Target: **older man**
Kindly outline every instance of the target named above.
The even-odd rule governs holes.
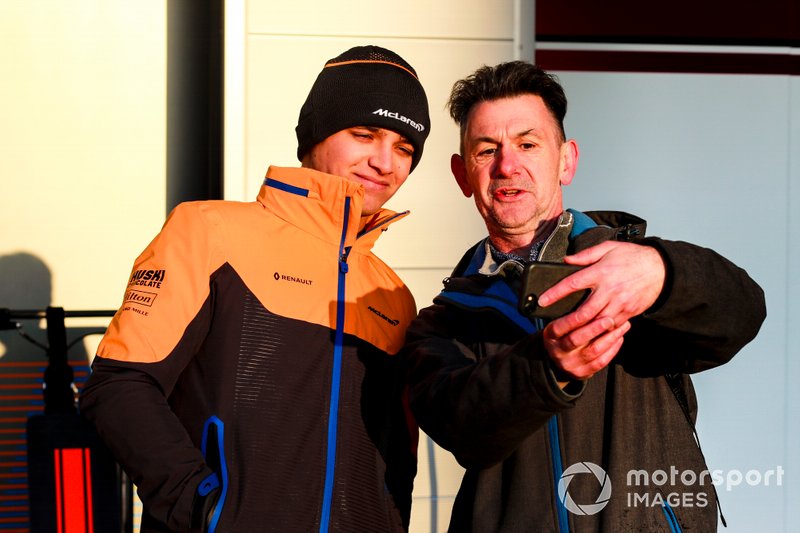
[[[467,468],[452,511],[451,532],[715,531],[717,522],[717,501],[694,432],[696,401],[689,375],[725,363],[755,336],[765,316],[763,292],[745,272],[711,250],[681,242],[644,237],[645,221],[624,213],[564,210],[561,188],[572,182],[579,156],[578,144],[563,134],[567,99],[556,78],[531,64],[518,61],[482,68],[454,85],[448,109],[461,128],[461,152],[451,158],[452,173],[465,196],[474,198],[489,235],[466,253],[432,306],[422,310],[407,332],[411,407],[422,429]],[[561,316],[520,313],[526,295],[518,293],[527,264],[563,262],[584,267],[541,294],[533,303],[546,310],[571,293],[588,289],[589,294],[577,308]],[[690,472],[696,476],[672,476],[666,485],[625,487],[629,472]]]

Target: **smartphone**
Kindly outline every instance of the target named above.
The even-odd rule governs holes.
[[[533,262],[526,265],[522,273],[519,306],[520,313],[528,317],[533,317],[551,320],[567,314],[575,310],[585,299],[591,291],[586,289],[568,294],[560,300],[547,307],[538,306],[538,297],[548,289],[566,277],[583,268],[582,266],[551,262]]]

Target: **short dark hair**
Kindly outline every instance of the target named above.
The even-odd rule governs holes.
[[[467,77],[456,82],[453,87],[447,105],[450,115],[460,127],[461,142],[463,151],[463,142],[468,116],[472,108],[478,103],[528,94],[539,95],[556,122],[563,140],[566,138],[563,123],[567,110],[567,98],[557,77],[528,62],[522,61],[511,61],[492,66],[483,66]]]

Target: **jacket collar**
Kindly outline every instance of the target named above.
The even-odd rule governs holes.
[[[547,238],[540,251],[538,261],[560,261],[567,253],[570,241],[579,234],[596,225],[594,221],[586,215],[578,211],[568,209],[561,214],[554,230]],[[516,260],[507,260],[499,264],[495,260],[490,251],[490,246],[488,236],[476,250],[464,275],[477,274],[488,276],[502,276],[508,272],[521,272],[524,265]]]
[[[491,255],[487,237],[469,250],[455,268],[451,277],[445,279],[443,291],[433,300],[438,303],[449,303],[468,310],[495,310],[528,332],[535,330],[536,325],[518,311],[518,291],[513,288],[515,276],[508,276],[513,272],[522,271],[523,265],[517,261],[511,260],[498,264]],[[557,225],[542,247],[539,259],[543,261],[563,261],[563,256],[611,238],[622,239],[643,236],[646,224],[642,219],[623,212],[581,212],[569,208],[560,217]]]
[[[384,208],[371,216],[362,229],[361,211],[364,199],[364,188],[359,184],[344,178],[305,168],[293,168],[270,166],[256,200],[269,212],[289,223],[332,243],[340,244],[344,233],[344,246],[354,246],[357,238],[360,246],[372,247],[383,229],[395,221],[406,216],[409,211],[398,213]]]

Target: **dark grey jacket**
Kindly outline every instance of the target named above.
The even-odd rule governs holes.
[[[645,315],[633,319],[621,350],[610,365],[585,382],[572,384],[565,393],[558,386],[538,329],[544,325],[518,315],[514,276],[476,274],[489,263],[483,241],[465,255],[433,305],[421,311],[407,332],[407,351],[411,407],[421,428],[441,446],[452,452],[466,471],[454,505],[450,527],[451,532],[634,531],[716,531],[717,521],[716,493],[694,433],[696,399],[689,374],[724,364],[756,335],[766,315],[763,291],[743,270],[711,250],[683,242],[644,238],[645,221],[624,213],[598,212],[589,213],[569,212],[540,253],[540,260],[553,260],[608,239],[629,240],[657,248],[667,264],[667,282],[659,300]]]

